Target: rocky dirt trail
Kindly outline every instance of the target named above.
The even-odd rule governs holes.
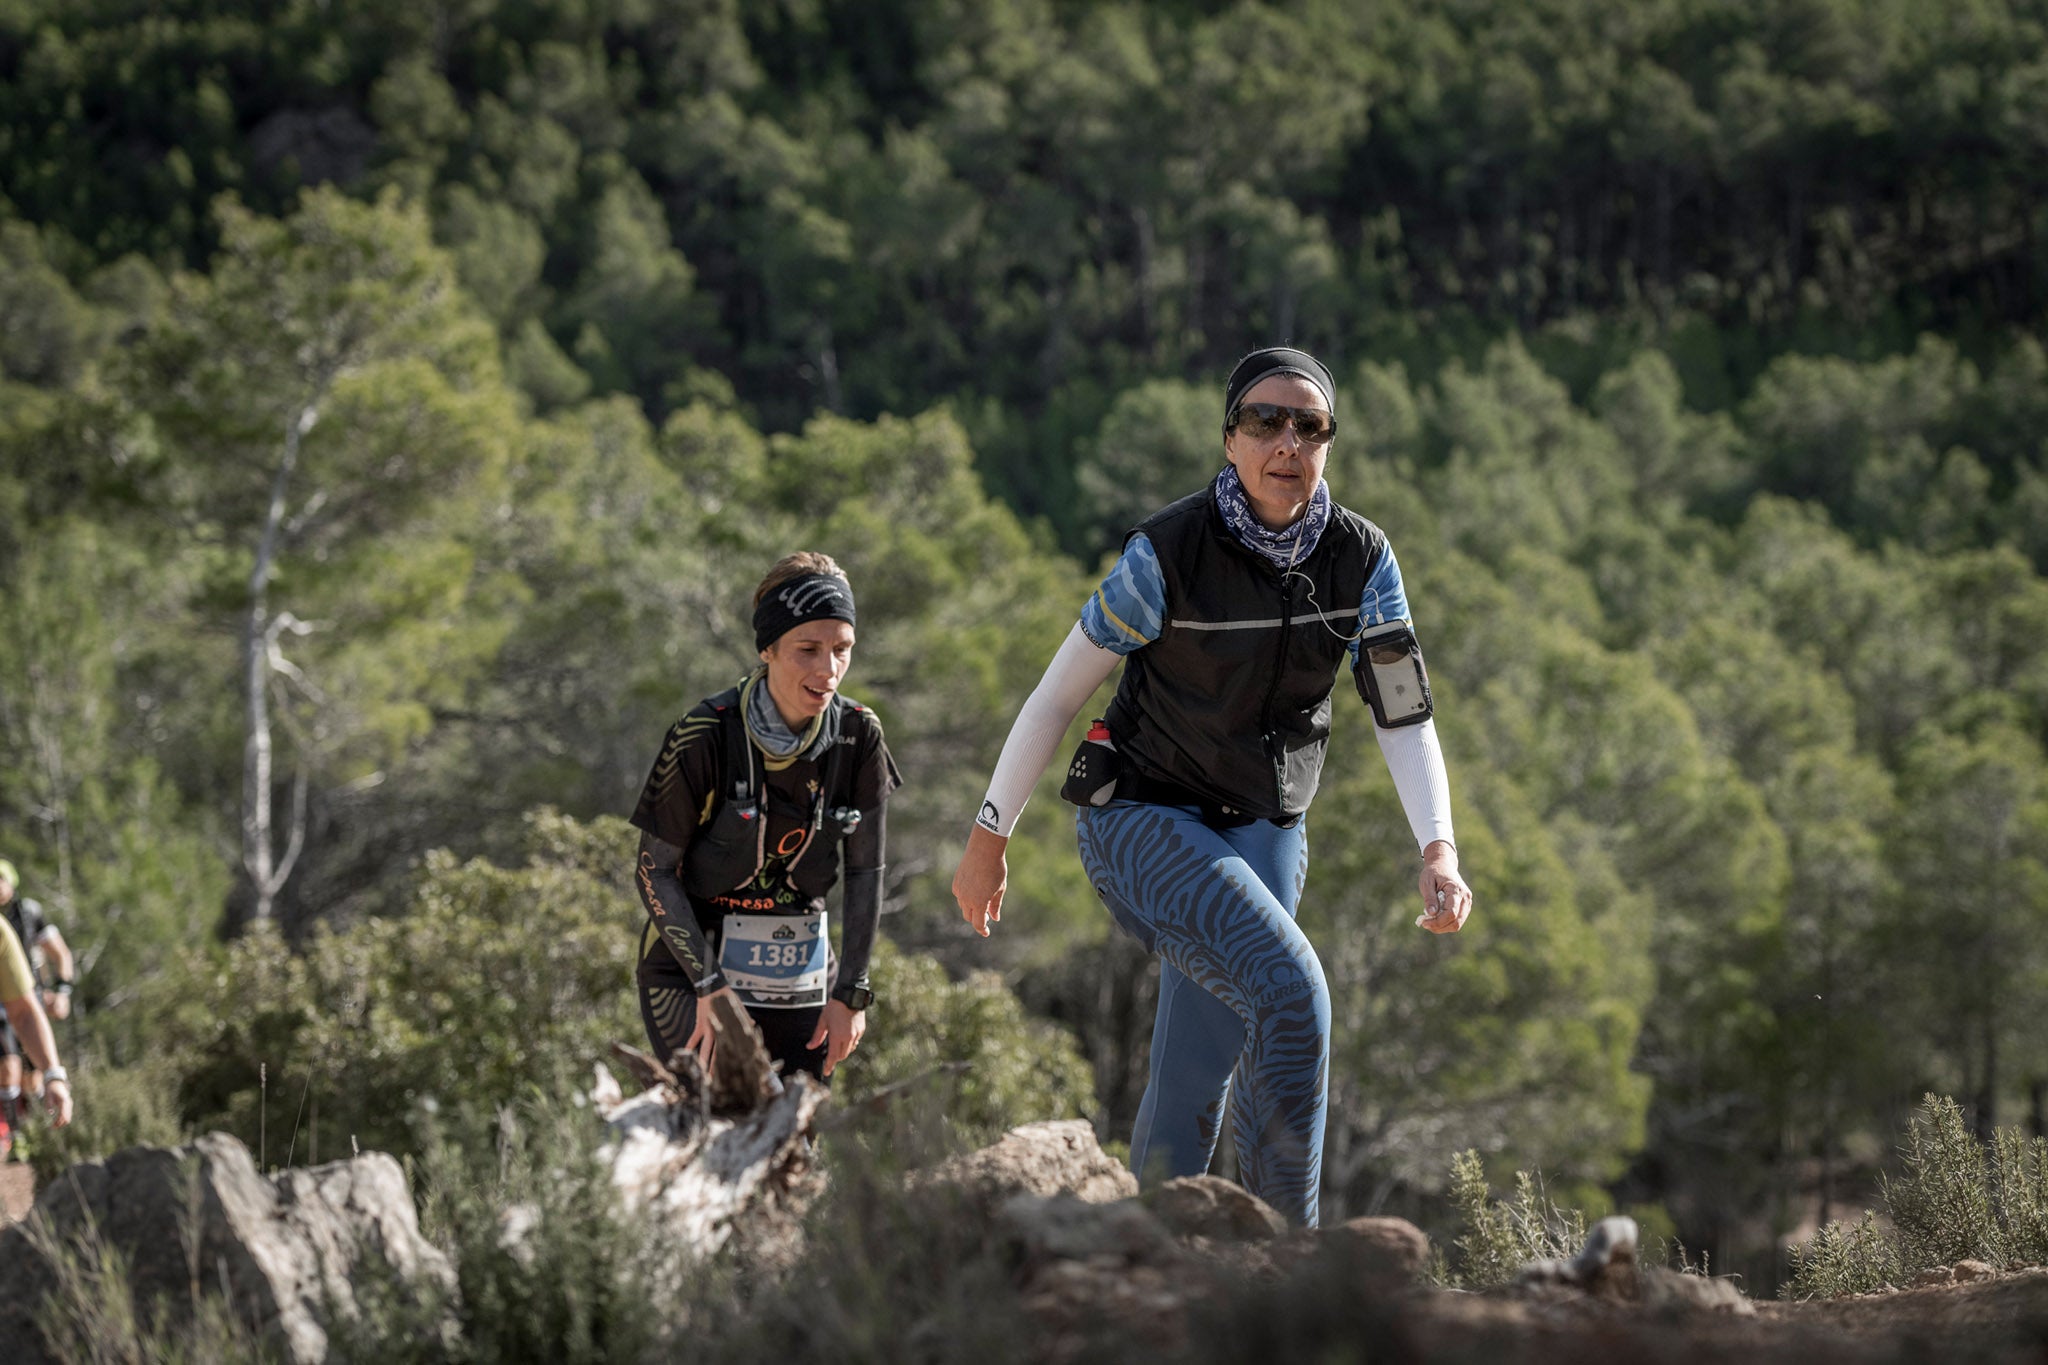
[[[1550,1362],[1740,1362],[1744,1365],[1903,1365],[1907,1362],[1957,1362],[1973,1365],[2041,1365],[2048,1360],[2048,1271],[2030,1271],[1983,1282],[1811,1303],[1756,1303],[1749,1315],[1656,1312],[1600,1301],[1538,1302],[1502,1296],[1423,1291],[1389,1311],[1368,1335],[1376,1339],[1367,1354],[1376,1361],[1466,1365],[1546,1365]]]
[[[32,1168],[24,1163],[0,1164],[0,1226],[17,1221],[26,1216],[33,1203],[35,1187]]]
[[[1521,1365],[1731,1361],[1746,1365],[1888,1365],[1927,1361],[1990,1365],[2048,1365],[2048,1268],[2002,1274],[1965,1262],[1943,1284],[1815,1303],[1751,1302],[1730,1282],[1640,1265],[1632,1220],[1602,1219],[1574,1258],[1527,1265],[1512,1285],[1476,1294],[1428,1284],[1431,1247],[1420,1229],[1398,1219],[1363,1218],[1313,1232],[1290,1230],[1275,1212],[1232,1183],[1204,1175],[1140,1193],[1128,1171],[1102,1151],[1086,1121],[1027,1124],[990,1146],[909,1175],[904,1208],[944,1222],[980,1273],[963,1284],[1008,1284],[1010,1301],[989,1306],[1021,1327],[1006,1358],[1042,1365],[1090,1365],[1098,1361],[1370,1361],[1377,1365]],[[71,1171],[43,1200],[39,1218],[92,1225],[129,1258],[138,1289],[174,1288],[189,1276],[175,1220],[197,1215],[207,1263],[217,1265],[245,1320],[261,1324],[280,1358],[307,1365],[327,1359],[326,1313],[349,1304],[362,1247],[415,1276],[453,1283],[445,1258],[421,1237],[398,1163],[377,1153],[323,1168],[260,1175],[240,1144],[216,1134],[178,1151],[136,1149]],[[735,1066],[731,1075],[673,1074],[636,1055],[633,1068],[646,1089],[630,1098],[606,1075],[593,1092],[621,1196],[660,1213],[674,1235],[679,1263],[726,1253],[768,1281],[802,1262],[806,1211],[820,1190],[806,1140],[824,1097]],[[28,1321],[51,1276],[19,1229],[0,1228],[0,1362],[40,1361]],[[28,1167],[0,1166],[0,1224],[21,1217],[32,1189]],[[901,1340],[928,1348],[943,1340],[939,1320],[902,1322]],[[945,1351],[906,1348],[907,1358],[946,1359]],[[521,1236],[508,1210],[508,1245]]]

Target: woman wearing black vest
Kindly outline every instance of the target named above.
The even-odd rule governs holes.
[[[1063,795],[1077,803],[1083,865],[1116,921],[1162,959],[1150,1076],[1132,1139],[1132,1168],[1145,1180],[1205,1172],[1228,1100],[1244,1184],[1298,1225],[1317,1223],[1329,1051],[1330,999],[1317,956],[1293,920],[1306,872],[1305,813],[1319,783],[1337,667],[1351,665],[1422,855],[1422,928],[1456,933],[1471,910],[1471,893],[1458,872],[1444,767],[1398,567],[1382,531],[1332,500],[1322,476],[1334,430],[1334,387],[1324,366],[1297,349],[1269,348],[1244,357],[1225,383],[1224,468],[1212,484],[1140,523],[1014,724],[953,884],[966,922],[985,936],[1001,912],[1009,830],[1069,725],[1121,658],[1126,668],[1106,721],[1077,752]]]
[[[822,1080],[859,1045],[872,995],[866,975],[879,913],[886,798],[901,783],[875,715],[839,692],[854,648],[854,602],[849,582],[829,556],[805,551],[777,562],[754,594],[754,627],[761,665],[739,685],[699,703],[669,730],[631,820],[642,832],[635,882],[650,920],[643,931],[638,978],[643,1019],[658,1058],[688,1049],[708,1064],[714,1043],[704,1002],[722,992],[746,1007],[784,1073],[802,1070]],[[838,879],[842,850],[845,863],[842,943],[834,976],[826,925],[826,893]]]

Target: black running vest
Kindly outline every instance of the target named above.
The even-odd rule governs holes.
[[[839,877],[839,844],[848,830],[841,817],[852,808],[858,753],[873,724],[872,712],[842,696],[833,697],[810,755],[770,778],[747,737],[738,687],[706,699],[720,722],[720,780],[712,818],[689,840],[681,867],[681,882],[707,926],[715,922],[717,900],[742,891],[765,870],[786,869],[777,884],[758,888],[773,903],[776,891],[793,890],[796,898],[786,905],[764,904],[760,909],[795,914],[822,907],[824,897]],[[770,813],[790,843],[784,848],[768,847],[764,836]],[[796,843],[792,831],[810,830],[810,839]],[[793,794],[810,787],[807,800]]]
[[[1118,750],[1141,774],[1187,788],[1213,804],[1260,818],[1288,818],[1305,812],[1317,789],[1329,734],[1330,698],[1349,637],[1356,634],[1361,597],[1387,542],[1379,527],[1338,505],[1313,551],[1287,575],[1242,545],[1225,525],[1209,488],[1173,503],[1132,529],[1150,538],[1166,583],[1164,619],[1159,637],[1126,657],[1124,675],[1106,720]]]

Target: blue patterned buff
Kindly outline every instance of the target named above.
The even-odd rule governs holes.
[[[1284,571],[1309,557],[1329,520],[1332,503],[1325,480],[1319,480],[1305,513],[1295,524],[1279,532],[1268,530],[1251,511],[1243,485],[1235,467],[1227,464],[1214,483],[1215,500],[1229,529],[1248,548]]]

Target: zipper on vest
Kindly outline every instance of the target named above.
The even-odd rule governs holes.
[[[1280,589],[1282,613],[1278,649],[1262,712],[1262,738],[1274,772],[1276,803],[1281,811],[1285,811],[1284,788],[1284,768],[1276,748],[1273,721],[1273,706],[1281,677],[1286,665],[1292,617],[1292,594],[1288,579],[1284,574],[1280,580]]]

